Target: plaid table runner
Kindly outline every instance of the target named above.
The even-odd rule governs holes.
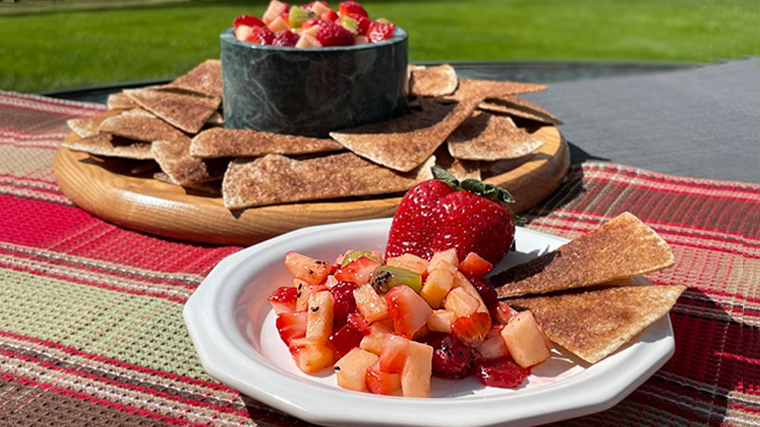
[[[217,262],[240,248],[202,246],[166,240],[115,227],[78,209],[57,189],[51,165],[58,142],[67,134],[66,119],[92,115],[104,109],[101,105],[60,101],[42,97],[0,92],[0,426],[144,426],[177,425],[205,426],[300,425],[304,423],[269,408],[213,380],[203,372],[180,315],[185,301]],[[648,276],[655,284],[684,284],[690,286],[671,314],[677,342],[676,354],[668,364],[622,403],[599,414],[563,423],[576,426],[760,425],[760,186],[674,177],[609,163],[588,163],[573,167],[565,183],[552,197],[527,213],[529,228],[571,238],[626,210],[632,212],[658,231],[671,244],[678,262],[674,268]]]

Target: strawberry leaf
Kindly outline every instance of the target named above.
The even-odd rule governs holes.
[[[446,183],[454,189],[460,189],[460,183],[455,176],[444,169],[437,165],[434,165],[431,170],[432,174],[435,179],[440,180]]]
[[[500,187],[490,184],[486,184],[476,179],[468,178],[461,182],[461,188],[465,190],[473,193],[482,197],[507,203],[513,203],[516,201],[511,194],[506,190]]]

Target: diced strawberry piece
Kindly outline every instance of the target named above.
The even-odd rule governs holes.
[[[335,302],[334,309],[334,329],[336,330],[341,328],[346,324],[348,316],[356,310],[356,302],[353,294],[353,290],[358,288],[358,286],[355,282],[347,281],[343,281],[330,288],[330,292],[333,296]]]
[[[337,360],[341,358],[352,349],[358,347],[361,341],[364,336],[363,332],[351,323],[347,323],[340,329],[329,337],[329,340],[333,347],[335,358]]]
[[[371,327],[367,320],[362,316],[360,312],[355,311],[348,315],[347,319],[347,323],[352,325],[364,335],[369,335],[371,332]]]
[[[476,361],[480,356],[475,349],[466,345],[454,336],[450,334],[434,333],[426,337],[425,342],[434,349],[432,361],[432,372],[434,376],[445,378],[461,378],[470,375]]]
[[[322,21],[321,19],[309,19],[303,23],[300,28],[303,31],[315,26],[319,25]],[[342,262],[342,256],[339,256],[336,260],[333,266],[333,271],[330,273],[332,274],[339,269]]]
[[[339,19],[339,15],[333,10],[329,10],[329,11],[324,12],[320,15],[320,19],[322,20],[334,22],[338,20]]]
[[[530,374],[530,369],[523,368],[518,365],[509,357],[486,361],[479,365],[476,370],[477,375],[481,383],[487,386],[503,388],[516,388],[520,386]]]
[[[340,16],[350,16],[351,14],[355,14],[360,15],[364,17],[368,17],[367,13],[363,6],[359,3],[355,1],[346,1],[339,4],[339,10]]]
[[[468,279],[475,288],[489,311],[493,311],[497,309],[498,303],[498,297],[495,289],[488,279],[478,276],[469,276]]]
[[[356,283],[359,285],[369,282],[372,274],[381,265],[379,262],[363,256],[347,264],[335,272],[335,277],[340,281],[351,281]],[[320,29],[320,33],[326,26],[331,25],[337,27],[337,25],[330,23],[322,23]],[[351,33],[339,26],[339,28],[350,35]],[[351,40],[353,44],[353,38],[351,35]]]
[[[370,25],[371,21],[365,16],[358,14],[355,13],[347,15],[357,21],[357,33],[360,37],[366,35]]]
[[[251,34],[244,40],[247,42],[263,45],[271,45],[273,41],[275,36],[273,32],[267,27],[253,27]]]
[[[484,259],[474,252],[470,252],[459,265],[459,269],[467,276],[482,276],[488,273],[492,270],[493,266],[491,263]]]
[[[257,17],[249,15],[243,14],[245,15],[241,15],[234,19],[233,23],[233,27],[236,28],[242,25],[253,27],[260,26],[267,26],[262,20]]]
[[[283,342],[290,347],[291,340],[305,337],[307,325],[307,312],[284,312],[279,314],[276,321],[276,327]]]
[[[379,361],[379,367],[382,372],[400,374],[403,370],[406,359],[408,355],[409,341],[408,339],[395,335],[387,334],[384,339]]]
[[[346,46],[353,45],[354,39],[351,32],[331,21],[323,21],[320,25],[319,29],[315,36],[316,40],[324,47],[335,46]]]
[[[492,311],[492,315],[495,321],[496,321],[503,325],[507,324],[513,316],[517,315],[518,312],[512,308],[504,301],[499,301],[496,310]]]
[[[271,0],[267,9],[262,17],[262,21],[267,25],[283,14],[289,11],[290,7],[288,3],[281,2],[277,0]]]
[[[476,346],[483,342],[491,327],[491,319],[489,314],[480,312],[477,312],[470,315],[458,318],[452,325],[452,331],[454,335],[466,344],[470,346]]]
[[[373,21],[370,24],[366,34],[373,43],[388,39],[392,37],[395,31],[395,24],[391,23],[381,23]]]
[[[398,374],[387,373],[382,371],[377,364],[370,367],[365,374],[365,381],[367,389],[370,393],[384,395],[391,395],[401,388],[400,375]]]
[[[432,313],[432,309],[424,299],[408,286],[400,285],[392,288],[385,296],[388,307],[388,312],[390,317],[393,321],[395,334],[411,339],[414,335],[421,327],[426,325],[428,319]]]
[[[278,314],[285,312],[292,312],[296,310],[297,295],[298,291],[296,288],[291,286],[292,287],[281,287],[275,290],[270,296],[268,300],[275,311]]]

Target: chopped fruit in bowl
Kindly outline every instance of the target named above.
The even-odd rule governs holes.
[[[383,18],[371,20],[367,12],[360,3],[353,1],[346,1],[339,4],[337,12],[325,1],[317,1],[300,6],[295,6],[276,0],[271,0],[267,9],[261,19],[250,15],[241,15],[233,20],[234,35],[238,40],[255,44],[285,47],[308,48],[347,46],[375,43],[392,38],[396,29],[394,24]],[[307,31],[313,27],[318,27],[311,31]]]

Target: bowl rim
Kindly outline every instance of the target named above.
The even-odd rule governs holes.
[[[234,28],[230,27],[220,34],[220,39],[222,43],[227,43],[241,47],[255,50],[266,51],[291,52],[301,52],[305,54],[310,54],[328,52],[337,52],[360,51],[373,49],[405,42],[408,38],[408,33],[397,25],[393,37],[379,42],[359,45],[323,47],[317,48],[301,48],[281,46],[263,45],[243,42],[235,38],[234,33]]]

